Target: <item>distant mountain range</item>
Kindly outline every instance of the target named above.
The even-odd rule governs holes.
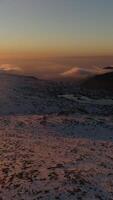
[[[113,72],[108,72],[110,73],[105,73],[100,75],[96,75],[90,78],[85,81],[84,82],[82,85],[82,87],[89,89],[93,89],[98,90],[102,89],[103,90],[113,91]]]

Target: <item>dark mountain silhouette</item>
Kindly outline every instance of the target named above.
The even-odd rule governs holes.
[[[110,73],[106,73],[99,75],[95,75],[95,76],[88,79],[82,84],[82,87],[89,89],[93,89],[97,90],[101,89],[104,90],[113,91],[113,72],[108,72]]]
[[[105,70],[113,70],[113,67],[112,66],[108,66],[103,68]]]

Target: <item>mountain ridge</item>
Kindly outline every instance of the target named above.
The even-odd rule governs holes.
[[[107,73],[96,75],[90,78],[89,78],[85,81],[84,82],[82,85],[82,87],[89,89],[102,90],[100,89],[105,90],[112,91],[113,89],[113,72],[107,72]]]

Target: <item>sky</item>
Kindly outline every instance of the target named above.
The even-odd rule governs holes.
[[[76,57],[97,57],[101,56],[102,64],[106,57],[113,56],[113,0],[0,0],[0,64],[3,65],[11,64],[18,65],[21,63],[21,67],[23,64],[23,69],[26,68],[28,60],[30,60],[31,64],[29,64],[29,72],[31,66],[36,67],[40,70],[39,63],[41,68],[45,68],[41,66],[50,65],[55,64],[52,59],[50,64],[50,58],[59,58]],[[60,62],[59,67],[57,63],[57,68],[62,68]],[[97,61],[99,59],[95,59],[94,65]],[[71,62],[68,63],[70,66]],[[107,64],[113,64],[112,62],[110,63]],[[37,65],[36,60],[38,60]]]

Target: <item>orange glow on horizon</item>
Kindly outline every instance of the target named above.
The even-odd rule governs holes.
[[[38,59],[59,57],[106,57],[113,56],[113,52],[111,51],[106,52],[106,51],[103,50],[103,53],[101,50],[95,51],[95,53],[91,51],[89,52],[85,52],[85,50],[76,52],[77,51],[69,52],[64,51],[63,53],[63,50],[59,51],[60,50],[56,50],[52,49],[54,50],[36,51],[7,51],[3,50],[5,51],[0,50],[0,60],[9,59],[9,60],[12,59],[10,60],[17,59],[25,59],[29,60]]]

